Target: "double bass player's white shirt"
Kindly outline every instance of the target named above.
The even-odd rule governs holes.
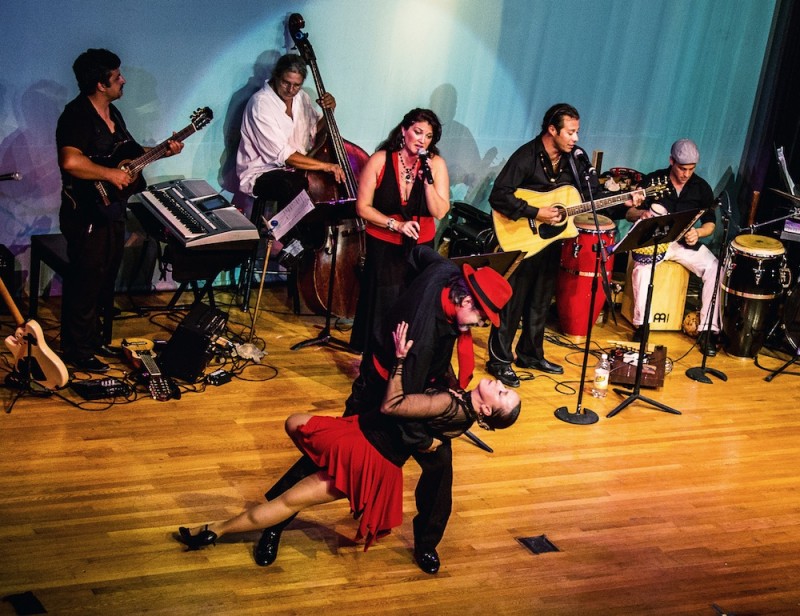
[[[259,176],[272,170],[284,168],[288,157],[294,153],[307,154],[313,145],[317,130],[317,124],[321,114],[314,105],[310,96],[301,88],[292,100],[292,117],[287,116],[285,102],[276,94],[267,81],[264,86],[252,96],[248,102],[243,116],[241,128],[241,140],[238,148],[236,167],[241,191],[253,196],[254,185]]]

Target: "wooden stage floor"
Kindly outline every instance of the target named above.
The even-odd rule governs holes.
[[[729,380],[702,384],[685,377],[686,368],[700,366],[702,357],[683,333],[653,333],[650,342],[665,345],[673,368],[662,387],[641,392],[681,412],[676,416],[638,400],[613,417],[605,416],[628,396],[612,393],[601,401],[584,394],[583,404],[600,415],[594,425],[571,425],[554,418],[556,408],[576,409],[584,347],[569,346],[552,330],[545,347],[548,358],[567,367],[562,378],[535,373],[519,387],[524,409],[516,427],[500,433],[475,432],[495,449],[490,455],[462,437],[454,441],[454,511],[439,551],[443,567],[437,576],[425,575],[411,562],[413,493],[419,469],[412,460],[405,468],[404,525],[366,552],[352,540],[356,527],[343,500],[303,513],[284,535],[277,563],[264,569],[255,566],[251,552],[259,533],[224,538],[216,547],[187,554],[173,537],[177,527],[226,517],[255,502],[298,455],[283,431],[283,421],[293,411],[338,415],[357,369],[358,357],[323,345],[292,351],[291,345],[317,335],[324,318],[293,315],[286,305],[284,288],[266,293],[254,340],[268,352],[260,364],[245,365],[231,382],[220,386],[184,385],[181,399],[159,402],[143,396],[111,405],[81,400],[70,388],[48,397],[21,397],[2,418],[0,469],[0,592],[4,597],[30,592],[50,614],[629,614],[800,614],[800,422],[798,418],[799,366],[767,383],[763,378],[786,357],[765,349],[755,361],[719,354],[706,365],[723,371]],[[115,323],[116,337],[169,338],[183,314],[154,311],[143,317],[124,312]],[[631,328],[621,319],[594,329],[595,350],[627,339]],[[248,335],[249,317],[217,292],[217,303],[228,312],[231,336]],[[523,547],[519,538],[545,536],[559,551],[536,554]],[[57,301],[48,300],[39,319],[51,336],[56,334]],[[488,329],[476,331],[477,377],[483,377]],[[129,367],[115,362],[110,375],[123,378]],[[2,601],[0,614],[15,614],[11,601]],[[166,305],[169,295],[137,298]],[[5,410],[17,392],[3,389]],[[8,316],[2,319],[3,336],[12,331]],[[336,330],[333,335],[345,341],[350,334]]]

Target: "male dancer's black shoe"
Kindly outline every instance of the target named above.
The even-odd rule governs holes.
[[[430,574],[435,574],[439,571],[440,565],[438,554],[434,548],[429,550],[421,550],[419,551],[415,550],[414,555],[414,559],[416,563],[423,572]]]

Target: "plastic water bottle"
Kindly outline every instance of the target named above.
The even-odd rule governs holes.
[[[607,354],[603,353],[595,366],[593,386],[591,392],[593,397],[600,398],[606,397],[609,381],[610,365]]]

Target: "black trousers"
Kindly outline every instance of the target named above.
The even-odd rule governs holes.
[[[450,440],[444,439],[443,444],[432,453],[415,453],[411,455],[420,466],[422,471],[415,492],[417,515],[413,521],[415,544],[415,550],[422,551],[434,549],[442,539],[452,510],[452,485],[453,481],[452,450]],[[387,388],[387,382],[376,372],[371,356],[365,355],[362,360],[359,375],[353,384],[351,394],[345,404],[345,416],[366,412],[378,412]]]
[[[544,358],[543,344],[545,327],[551,302],[554,294],[560,261],[561,242],[557,241],[549,245],[534,256],[524,259],[509,278],[509,283],[513,290],[512,296],[500,313],[500,327],[492,327],[488,342],[489,364],[509,364],[513,362],[512,346],[521,318],[522,320],[522,331],[516,346],[517,357],[523,361],[539,360]]]
[[[104,339],[102,318],[107,321],[113,318],[112,311],[116,279],[123,255],[125,228],[125,221],[102,221],[89,224],[62,213],[60,222],[61,230],[67,242],[69,269],[64,277],[61,318],[61,350],[69,358],[86,358],[92,355],[101,344],[111,342]]]

